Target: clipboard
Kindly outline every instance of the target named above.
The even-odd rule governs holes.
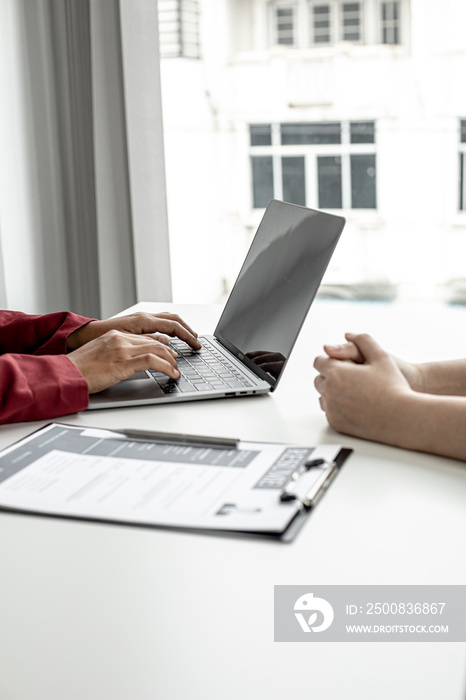
[[[0,507],[2,511],[105,523],[153,527],[214,534],[262,537],[291,542],[350,456],[352,450],[336,445],[305,446],[263,442],[244,442],[236,439],[205,436],[128,430],[104,430],[61,423],[51,423],[0,452]]]

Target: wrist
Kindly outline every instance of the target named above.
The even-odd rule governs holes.
[[[416,390],[407,386],[404,390],[395,392],[389,397],[385,397],[385,402],[384,420],[380,423],[381,431],[379,441],[406,449],[413,449],[412,441],[413,437],[412,423],[417,414],[419,397],[423,395],[417,393]]]
[[[422,393],[421,389],[410,390],[400,397],[397,406],[395,426],[396,435],[392,436],[394,444],[400,448],[412,450],[423,450],[425,445],[429,439],[429,433],[433,428],[431,421],[431,416],[432,408],[431,401],[432,397],[428,394]]]
[[[412,390],[419,392],[425,392],[425,380],[422,365],[414,363],[407,362],[394,356],[393,358]]]
[[[79,328],[69,335],[66,341],[67,345],[67,351],[68,353],[72,352],[96,337],[99,335],[95,333],[95,324],[100,323],[94,320],[87,323]]]

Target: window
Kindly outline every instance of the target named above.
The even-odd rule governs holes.
[[[318,180],[318,207],[326,209],[341,209],[343,205],[342,198],[342,179],[341,156],[317,156]]]
[[[160,58],[175,58],[179,57],[194,58],[200,58],[201,54],[200,47],[199,16],[199,0],[158,0],[159,35],[160,41]]]
[[[271,125],[264,124],[266,125],[250,125],[250,134],[251,146],[270,146],[272,142],[271,139]]]
[[[307,123],[302,124],[298,123],[280,124],[281,145],[312,144],[335,144],[341,142],[340,129],[340,123]]]
[[[381,2],[381,43],[386,44],[392,44],[396,45],[401,43],[401,13],[400,2],[396,1],[392,2]]]
[[[271,156],[251,156],[252,171],[253,193],[253,208],[265,208],[270,200],[274,198],[274,187],[273,164],[273,160]]]
[[[253,208],[263,208],[273,197],[294,203],[328,209],[377,209],[375,133],[375,123],[371,121],[350,122],[288,123],[265,125],[250,125],[250,143]]]
[[[332,43],[331,8],[329,4],[312,5],[312,27],[311,32],[313,43],[317,45],[320,44],[328,44]]]
[[[358,209],[368,209],[375,208],[376,202],[376,182],[375,178],[376,170],[376,163],[375,154],[365,154],[363,155],[350,155],[351,183],[351,207]]]
[[[459,198],[459,209],[466,212],[466,119],[460,121],[460,174],[459,183],[460,187]]]
[[[334,0],[329,3],[310,2],[309,7],[310,15],[311,37],[311,43],[315,45],[326,45],[335,43],[339,41],[358,42],[362,40],[362,2],[343,2],[340,0]]]
[[[270,45],[280,44],[292,48],[301,48],[331,46],[343,42],[355,44],[374,44],[401,45],[404,40],[408,38],[408,29],[402,23],[408,21],[410,0],[394,0],[387,2],[380,0],[363,0],[352,2],[341,0],[289,0],[277,1],[269,4],[270,18]]]
[[[365,143],[375,143],[375,122],[350,122],[350,140],[352,144]]]
[[[294,46],[296,43],[295,29],[296,23],[296,6],[289,4],[278,4],[273,7],[274,15],[273,19],[274,25],[274,43],[279,45]]]
[[[305,158],[302,156],[292,156],[290,157],[283,157],[281,162],[282,168],[282,187],[283,199],[288,202],[292,202],[304,206],[306,202],[305,183]]]
[[[341,37],[343,41],[358,42],[361,40],[361,3],[342,3],[341,10],[341,20],[342,24],[341,29]]]

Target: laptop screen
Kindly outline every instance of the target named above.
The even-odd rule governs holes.
[[[345,223],[345,218],[273,200],[267,208],[217,326],[214,335],[232,352],[259,376],[267,381],[274,387],[278,381],[323,277]]]

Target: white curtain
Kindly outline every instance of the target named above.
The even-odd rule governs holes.
[[[0,0],[0,217],[0,300],[4,307],[42,313],[66,307],[85,315],[106,317],[140,300],[171,300],[171,289],[164,164],[156,1],[139,0]]]

